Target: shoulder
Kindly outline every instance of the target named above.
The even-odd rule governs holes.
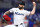
[[[12,10],[19,10],[19,8],[12,8]]]
[[[26,12],[28,10],[22,10]]]
[[[29,12],[31,11],[25,10],[23,11],[28,12]]]
[[[26,10],[23,11],[26,13],[30,13],[30,11]]]

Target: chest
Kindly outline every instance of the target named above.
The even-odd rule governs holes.
[[[22,10],[16,10],[15,9],[14,14],[19,15],[24,15],[24,11]]]

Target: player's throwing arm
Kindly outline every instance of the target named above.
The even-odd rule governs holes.
[[[37,3],[33,2],[33,9],[30,14],[33,15],[35,12],[36,8],[36,4]]]

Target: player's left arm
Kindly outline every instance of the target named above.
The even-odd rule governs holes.
[[[33,9],[30,14],[33,15],[35,12],[36,8],[36,4],[37,3],[33,2]]]

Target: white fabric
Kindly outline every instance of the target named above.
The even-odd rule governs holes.
[[[9,25],[3,27],[16,27],[16,26],[12,24],[13,25]]]
[[[24,20],[25,27],[28,27],[29,20]]]
[[[9,13],[14,13],[14,23],[15,25],[19,25],[19,24],[24,22],[24,20],[25,16],[30,15],[30,11],[25,10],[23,9],[24,10],[19,10],[19,8],[13,8],[9,10],[11,12]]]
[[[3,26],[6,27],[17,27],[13,24],[11,25]],[[18,27],[25,27],[24,23],[23,25],[18,25]]]

